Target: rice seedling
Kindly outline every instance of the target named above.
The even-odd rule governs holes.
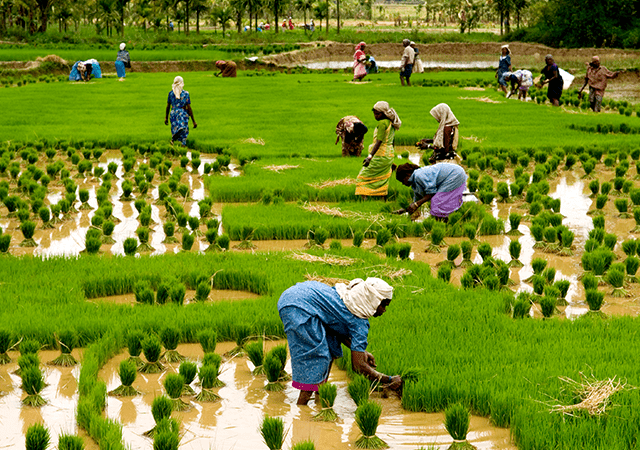
[[[170,373],[164,378],[163,385],[172,403],[172,409],[175,411],[185,411],[191,408],[189,404],[185,402],[180,398],[182,394],[184,388],[185,382],[183,378],[180,374]]]
[[[545,246],[544,251],[550,253],[554,253],[558,251],[557,237],[557,233],[555,227],[547,227],[544,231],[544,238],[546,242]]]
[[[270,391],[280,391],[284,390],[284,385],[280,381],[280,374],[283,368],[280,358],[275,354],[274,355],[273,351],[268,352],[264,359],[264,364],[263,362],[264,369],[268,382],[266,386],[265,385],[265,390]]]
[[[77,361],[71,353],[77,344],[77,333],[73,330],[65,330],[58,333],[56,340],[62,354],[49,363],[51,365],[67,367],[71,367],[76,365]]]
[[[440,247],[444,245],[444,238],[446,233],[446,229],[443,223],[438,223],[433,225],[430,236],[431,244],[426,248],[425,252],[432,253],[441,253]]]
[[[362,434],[355,442],[355,448],[362,449],[381,449],[388,448],[388,445],[381,439],[375,435],[378,425],[380,416],[382,412],[382,408],[380,404],[370,400],[366,400],[361,403],[356,410],[355,415],[356,423]]]
[[[311,441],[310,440],[306,441],[303,441],[295,443],[292,447],[292,450],[316,450],[315,444]]]
[[[216,383],[218,372],[217,367],[213,365],[203,365],[199,370],[198,374],[201,386],[201,392],[196,395],[195,400],[201,402],[214,402],[220,400],[220,397],[211,390],[217,386]]]
[[[313,416],[313,420],[317,421],[332,422],[337,421],[337,415],[334,410],[333,407],[337,393],[337,389],[336,385],[329,383],[323,383],[318,386],[318,396],[320,400],[321,411],[317,414]]]
[[[604,303],[604,299],[605,293],[601,292],[596,289],[587,289],[585,292],[586,300],[590,311],[599,311]]]
[[[626,219],[631,217],[628,213],[628,203],[627,199],[621,198],[619,198],[614,200],[614,205],[618,211],[620,213],[618,217],[622,219]]]
[[[140,370],[141,373],[159,373],[163,372],[165,368],[159,361],[162,349],[159,339],[154,335],[149,335],[142,342],[142,347],[145,358],[147,361]]]
[[[170,419],[170,416],[173,410],[173,402],[167,397],[163,395],[154,398],[151,405],[151,412],[156,424],[152,429],[144,433],[145,436],[150,437],[154,437],[159,424],[162,422]]]
[[[556,309],[557,298],[553,297],[543,296],[540,300],[540,307],[544,318],[549,318],[553,315]]]
[[[41,348],[41,345],[38,341],[30,339],[25,339],[20,342],[19,347],[19,351],[21,355],[28,355],[32,354],[37,355]]]
[[[630,197],[630,199],[634,207],[636,206],[640,206],[640,188],[635,188],[637,189],[631,189],[629,193]]]
[[[608,233],[604,235],[603,243],[604,247],[608,249],[613,251],[617,242],[617,235],[616,235],[612,233]]]
[[[621,247],[623,251],[627,257],[633,256],[636,254],[637,250],[637,241],[634,239],[629,239],[622,242]]]
[[[541,225],[535,224],[531,226],[531,233],[533,237],[536,242],[533,246],[533,249],[545,249],[546,245],[544,242],[544,236],[545,228]]]
[[[162,330],[160,337],[164,346],[166,350],[162,357],[166,362],[171,363],[176,363],[184,361],[185,357],[177,352],[176,350],[181,338],[181,333],[179,329],[171,326],[168,326]]]
[[[13,334],[9,331],[5,329],[0,329],[0,364],[7,364],[11,362],[11,359],[8,354],[8,350],[14,346],[14,339]]]
[[[156,250],[149,244],[149,238],[150,232],[149,228],[145,227],[139,227],[136,231],[136,235],[141,244],[137,247],[137,251],[142,253],[143,252],[152,252]]]
[[[204,301],[208,300],[209,295],[211,291],[211,283],[208,281],[201,281],[196,287],[195,301]]]
[[[262,375],[266,372],[263,366],[264,356],[264,345],[262,340],[248,342],[244,347],[246,353],[249,359],[254,366],[254,370],[252,372],[253,376]]]
[[[128,238],[124,240],[123,245],[123,249],[126,256],[134,256],[138,248],[138,241],[134,238]]]
[[[198,332],[197,339],[201,346],[204,353],[214,353],[217,345],[217,333],[212,329],[205,329]]]
[[[492,248],[490,244],[486,242],[482,242],[478,247],[477,250],[483,261],[483,262],[491,258],[492,254]]]
[[[640,207],[637,207],[633,209],[633,215],[636,225],[634,228],[631,232],[634,233],[640,233]]]
[[[449,448],[467,448],[467,446],[459,445],[465,442],[469,427],[470,421],[470,414],[468,408],[461,403],[456,403],[448,406],[445,410],[445,428],[450,435],[454,440],[454,444]]]
[[[529,215],[531,216],[535,216],[539,214],[544,208],[543,203],[539,201],[536,201],[532,202],[529,208]]]
[[[379,248],[383,248],[391,240],[393,236],[390,230],[386,228],[384,228],[379,230],[376,234],[376,247]],[[444,233],[443,236],[444,238]]]
[[[27,431],[25,435],[25,442],[26,450],[46,450],[49,445],[50,441],[50,435],[48,430],[43,424],[37,423],[28,427]]]
[[[186,293],[186,289],[185,285],[176,281],[172,285],[169,291],[169,295],[172,302],[178,305],[183,305]]]
[[[195,391],[193,389],[190,385],[193,382],[198,371],[197,365],[195,363],[188,361],[183,361],[179,367],[179,373],[182,377],[184,381],[184,385],[182,395],[186,395],[188,396],[195,395]]]
[[[473,248],[473,244],[469,241],[462,241],[460,244],[461,251],[463,256],[463,259],[460,265],[460,267],[466,268],[472,265],[471,259]]]
[[[464,225],[463,231],[463,235],[468,238],[471,243],[476,245],[480,243],[479,242],[476,238],[477,230],[477,226],[473,224],[469,223]]]
[[[213,382],[212,387],[221,387],[225,386],[225,383],[218,379],[219,371],[222,361],[221,356],[215,353],[205,353],[203,360],[203,366],[210,366],[214,368],[214,378]]]
[[[575,236],[574,233],[567,229],[564,229],[561,234],[561,247],[558,253],[562,256],[572,256],[573,254],[572,247]]]
[[[609,182],[603,182],[600,189],[601,194],[606,195],[607,195],[611,192],[612,186],[613,185]]]
[[[254,227],[247,225],[243,225],[241,229],[241,242],[234,247],[235,248],[243,250],[251,250],[257,247],[251,242],[255,230]],[[325,233],[324,229],[319,229],[314,231],[310,231],[310,236],[309,241],[314,243],[316,245],[322,246],[328,237],[328,233]],[[323,242],[319,245],[318,242]]]
[[[634,256],[630,256],[625,259],[624,263],[626,272],[626,281],[633,283],[638,282],[636,275],[637,271],[640,267],[640,259]]]
[[[489,214],[486,214],[480,223],[479,234],[485,236],[494,235],[498,235],[504,232],[504,223],[502,219],[496,218]]]
[[[217,241],[217,245],[223,250],[229,250],[230,242],[230,238],[228,234],[225,233],[221,235],[220,236]]]
[[[510,198],[510,194],[509,185],[505,182],[498,182],[496,189],[497,193],[500,197],[499,202],[504,203],[512,201]]]
[[[602,244],[604,239],[605,234],[606,234],[603,228],[594,228],[594,229],[590,231],[588,235],[589,239],[592,239],[599,243],[597,244]]]
[[[450,265],[446,264],[448,265],[441,265],[438,269],[437,274],[437,278],[442,280],[447,283],[449,283],[450,282],[452,269]]]
[[[38,407],[47,403],[46,401],[40,394],[45,385],[44,378],[42,372],[38,366],[28,366],[24,367],[21,367],[20,376],[22,379],[22,387],[28,395],[22,400],[22,404],[27,406]]]
[[[282,450],[285,435],[284,428],[284,421],[280,418],[273,418],[266,415],[263,420],[260,427],[260,432],[267,446],[271,450]]]
[[[409,259],[411,253],[411,249],[412,247],[410,243],[400,243],[402,244],[398,244],[398,255],[401,260],[405,260]]]
[[[84,440],[79,436],[66,434],[59,435],[58,446],[58,450],[85,450]]]
[[[518,230],[522,217],[520,214],[515,213],[511,213],[509,216],[510,230],[507,234],[507,235],[514,236],[520,236],[523,234]]]
[[[140,330],[136,330],[129,332],[126,338],[126,343],[129,354],[128,360],[134,363],[137,369],[143,368],[144,363],[140,357],[142,350],[142,340],[144,339],[144,335]]]
[[[199,229],[200,227],[200,220],[198,217],[194,216],[190,216],[188,219],[188,224],[192,231],[192,234],[196,237],[202,236],[202,234]]]
[[[7,254],[10,247],[11,239],[11,235],[7,234],[0,234],[0,253],[3,254]]]
[[[603,230],[604,230],[605,226],[605,217],[603,216],[597,216],[592,219],[592,220],[594,228],[599,228]]]
[[[596,210],[591,210],[587,213],[590,215],[601,215],[605,213],[602,211],[608,200],[608,196],[605,194],[601,194],[596,197]],[[604,188],[604,183],[603,186]]]
[[[209,245],[205,250],[205,252],[211,252],[220,251],[221,249],[216,243],[218,237],[218,233],[216,228],[210,228],[205,231],[204,235],[206,240]]]
[[[23,235],[24,239],[20,244],[21,247],[37,247],[37,243],[35,242],[33,238],[35,231],[36,225],[33,221],[25,220],[20,225],[20,229]]]
[[[140,280],[134,284],[134,295],[136,302],[143,304],[152,305],[155,300],[155,295],[153,291],[150,286],[149,282],[145,280]]]
[[[594,290],[598,288],[599,282],[598,278],[596,278],[593,274],[589,273],[585,273],[581,280],[582,283],[585,290]]]
[[[236,343],[236,347],[227,353],[229,356],[233,356],[244,353],[244,345],[252,333],[251,327],[246,324],[238,324],[233,332],[233,337]]]
[[[387,258],[396,259],[398,259],[397,258],[399,254],[399,248],[397,244],[388,244],[384,246],[384,252]]]
[[[444,262],[450,266],[450,267],[455,268],[455,261],[461,253],[461,249],[459,245],[452,245],[447,248],[447,260]]]
[[[566,298],[569,289],[571,284],[570,281],[566,280],[559,280],[555,282],[553,286],[558,289],[559,293],[559,298],[563,298],[562,299]]]
[[[556,274],[556,269],[552,267],[550,267],[543,271],[542,275],[545,279],[547,284],[552,284],[554,281]]]
[[[355,372],[354,375],[347,387],[347,391],[357,406],[368,400],[371,390],[371,384],[368,379],[364,376]]]
[[[542,295],[544,291],[544,287],[546,286],[546,282],[545,278],[541,275],[534,275],[531,277],[531,281],[533,288],[533,290],[536,295]]]
[[[626,297],[630,295],[624,288],[625,274],[621,271],[612,269],[606,272],[605,281],[611,285],[614,288],[611,294],[614,297]]]
[[[119,369],[119,376],[122,384],[117,388],[109,392],[109,395],[120,397],[137,396],[139,393],[132,385],[136,378],[138,368],[135,362],[127,359],[120,362]]]
[[[153,450],[178,450],[180,442],[180,439],[178,431],[177,422],[170,420],[166,420],[157,425],[157,431],[154,435]],[[175,427],[171,425],[165,425],[165,423],[176,423]]]
[[[520,292],[516,298],[513,305],[513,318],[515,319],[529,317],[530,311],[532,305],[531,300],[528,294],[524,292]]]
[[[282,344],[274,347],[271,352],[279,358],[282,368],[280,374],[280,378],[279,376],[280,381],[290,381],[291,377],[285,370],[286,363],[288,357],[287,344]]]
[[[174,244],[179,242],[177,238],[175,236],[175,223],[171,221],[168,221],[163,224],[163,230],[166,236],[164,240],[163,241],[164,244]]]
[[[361,247],[362,244],[364,239],[364,233],[360,231],[356,231],[353,235],[353,240],[352,242],[354,247]],[[639,215],[640,213],[640,207],[639,209]]]

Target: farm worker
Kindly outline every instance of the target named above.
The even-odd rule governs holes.
[[[511,59],[509,45],[507,44],[501,47],[501,55],[499,60],[499,64],[495,76],[498,80],[499,85],[501,90],[507,95],[507,81],[504,77],[505,73],[511,72],[512,68],[511,63]]]
[[[365,52],[366,42],[361,42],[355,46],[354,60],[353,67],[353,72],[354,76],[353,81],[361,81],[367,74],[367,69],[365,64],[367,59]]]
[[[602,101],[607,84],[608,79],[616,78],[620,72],[619,71],[613,72],[600,64],[600,60],[598,56],[593,56],[591,62],[588,63],[587,71],[584,83],[579,92],[579,97],[582,98],[582,93],[587,84],[589,85],[589,100],[591,109],[595,112],[600,112]]]
[[[366,278],[368,280],[356,279],[347,284],[339,283],[334,287],[315,281],[308,281],[296,284],[283,292],[277,304],[279,313],[287,336],[291,357],[293,386],[301,391],[297,403],[305,406],[313,393],[318,391],[318,385],[327,381],[333,360],[342,356],[341,343],[351,348],[351,358],[353,369],[372,380],[377,380],[395,390],[401,388],[402,380],[400,376],[389,376],[376,371],[375,358],[366,351],[370,317],[378,317],[384,314],[393,296],[393,288],[380,278]]]
[[[415,145],[424,150],[432,148],[433,152],[429,160],[429,164],[434,164],[439,161],[455,159],[459,136],[458,129],[459,122],[448,105],[442,102],[431,109],[430,114],[440,123],[433,139],[423,139]]]
[[[507,97],[508,98],[512,96],[515,92],[516,88],[518,89],[518,99],[526,102],[526,97],[529,89],[533,84],[533,78],[532,73],[528,70],[517,70],[514,72],[508,72],[504,74],[504,79],[511,82],[511,90]]]
[[[182,146],[186,146],[186,142],[189,132],[189,116],[192,120],[194,129],[198,127],[194,117],[190,104],[191,104],[189,92],[184,90],[184,81],[182,77],[176,76],[173,83],[172,88],[168,96],[168,100],[165,117],[165,125],[168,125],[169,117],[171,122],[171,131],[172,135],[171,144],[177,141],[181,142]]]
[[[69,81],[89,81],[91,77],[98,78],[102,78],[100,65],[96,59],[90,59],[85,61],[77,61],[72,67],[70,72]]]
[[[395,131],[399,129],[402,123],[395,110],[389,106],[388,102],[380,101],[373,106],[374,118],[379,122],[374,131],[373,138],[373,144],[369,146],[369,154],[363,163],[363,167],[357,177],[357,182],[355,194],[361,196],[377,196],[386,198],[388,191],[388,187],[392,171],[392,165],[394,157],[394,149],[393,144],[395,135]]]
[[[410,78],[413,68],[415,57],[415,53],[414,49],[410,45],[410,39],[404,39],[403,42],[404,49],[403,54],[401,61],[400,72],[400,78],[402,86],[406,85],[405,84],[405,78],[407,86],[410,86]]]
[[[394,211],[394,214],[402,214],[406,212],[412,215],[424,202],[430,202],[430,214],[438,220],[447,221],[449,215],[461,207],[463,195],[466,188],[467,175],[462,167],[456,164],[443,163],[422,167],[409,163],[399,165],[396,171],[396,179],[406,186],[412,188],[414,201],[407,208]]]
[[[123,81],[124,77],[126,76],[126,72],[125,68],[130,68],[131,66],[130,61],[130,57],[129,53],[126,49],[125,51],[126,45],[125,43],[120,43],[119,49],[115,63],[115,67],[117,72],[117,76],[119,77],[119,81]]]
[[[336,127],[336,145],[342,139],[342,157],[355,156],[360,156],[363,149],[363,140],[364,136],[368,131],[368,129],[357,116],[344,116],[338,123]]]
[[[290,15],[288,21],[288,26],[289,30],[293,30],[295,26],[292,20],[292,18]]]
[[[229,61],[220,60],[215,63],[216,67],[221,71],[215,74],[216,77],[220,76],[225,77],[237,77],[237,66],[235,62]]]
[[[424,71],[423,65],[421,60],[419,56],[419,50],[415,42],[411,41],[410,44],[411,48],[414,49],[415,55],[414,60],[414,64],[412,69],[412,73],[423,73]]]
[[[545,58],[546,66],[540,71],[545,78],[542,84],[549,84],[548,89],[547,96],[553,106],[559,106],[559,100],[562,94],[563,88],[563,80],[558,67],[552,55],[548,54]]]

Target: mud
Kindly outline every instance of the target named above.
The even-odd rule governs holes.
[[[260,297],[260,295],[253,293],[244,291],[212,289],[207,300],[207,301],[214,302],[228,300],[238,300],[255,299]],[[136,304],[135,295],[133,293],[129,294],[119,295],[93,299],[90,302],[102,302],[116,304],[125,304],[132,305]],[[185,304],[195,302],[195,290],[187,290],[185,296]]]
[[[245,357],[236,357],[223,363],[220,379],[228,385],[216,391],[223,399],[216,403],[198,403],[188,397],[182,398],[192,405],[191,411],[172,414],[181,424],[181,449],[219,449],[252,450],[265,447],[258,429],[264,415],[283,417],[287,431],[284,448],[290,448],[293,443],[309,439],[314,440],[317,449],[352,449],[359,433],[354,417],[355,405],[346,392],[346,373],[334,368],[329,380],[338,385],[338,394],[334,407],[339,417],[338,423],[321,423],[310,420],[319,409],[312,400],[308,406],[296,406],[298,392],[288,382],[283,392],[271,393],[264,390],[265,377],[250,374],[253,367]],[[453,441],[444,430],[444,414],[411,413],[403,410],[398,398],[377,399],[384,407],[377,434],[393,448],[414,450],[420,446],[434,445],[438,448],[447,448]],[[107,417],[123,422],[123,436],[126,444],[137,449],[152,449],[152,441],[142,435],[155,425],[149,407],[154,397],[163,393],[162,381],[166,373],[155,375],[139,375],[133,386],[143,394],[133,398],[108,398],[106,411]],[[509,439],[509,430],[493,427],[486,418],[472,417],[468,439],[479,449],[516,449]],[[120,384],[117,372],[119,362],[128,356],[126,352],[110,360],[100,372],[99,377],[106,381],[110,391]],[[180,353],[194,360],[202,359],[203,354],[199,345],[189,344],[177,347]],[[229,343],[220,343],[216,349],[216,353],[224,353],[234,346]],[[167,370],[177,371],[178,364],[174,364]],[[290,362],[285,369],[290,373]],[[271,342],[270,347],[280,342]]]

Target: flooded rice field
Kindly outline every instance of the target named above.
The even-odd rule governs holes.
[[[476,69],[488,69],[497,68],[497,63],[488,61],[449,62],[445,61],[422,61],[425,69],[467,70]],[[301,64],[305,68],[317,70],[328,69],[347,69],[353,67],[353,60],[346,61],[314,61]],[[376,60],[376,64],[380,67],[385,68],[400,68],[401,62],[398,58],[394,60]]]

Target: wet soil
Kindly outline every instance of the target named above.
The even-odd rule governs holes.
[[[260,295],[253,293],[244,291],[212,289],[207,300],[207,301],[212,302],[228,300],[240,300],[255,299],[260,297]],[[132,293],[130,294],[119,295],[93,299],[90,302],[102,302],[116,304],[136,305],[135,295]],[[185,296],[185,304],[195,302],[195,290],[187,290]]]
[[[263,388],[266,383],[265,376],[252,376],[253,365],[244,357],[236,357],[223,363],[220,378],[227,386],[216,390],[222,399],[215,403],[199,403],[187,396],[182,399],[191,404],[191,411],[172,414],[181,424],[181,449],[218,449],[253,450],[266,447],[258,430],[264,415],[282,417],[288,430],[284,448],[290,448],[294,442],[312,439],[318,449],[352,450],[359,433],[354,417],[355,405],[346,392],[347,379],[346,373],[334,367],[329,380],[339,388],[334,408],[340,419],[335,423],[314,422],[311,417],[320,409],[312,401],[306,406],[296,406],[298,391],[288,382],[283,392],[267,392]],[[433,445],[437,448],[448,448],[452,441],[444,428],[444,414],[411,413],[403,410],[397,398],[377,399],[384,407],[377,434],[394,449],[412,449]],[[163,393],[162,381],[169,371],[177,371],[178,364],[171,364],[163,374],[149,375],[139,374],[133,386],[143,394],[132,398],[108,398],[106,413],[108,417],[123,422],[123,436],[126,444],[137,449],[152,449],[152,441],[142,435],[155,425],[149,407],[154,397]],[[509,439],[509,430],[493,427],[486,418],[472,417],[468,439],[479,449],[516,449]],[[125,352],[110,360],[99,373],[100,378],[106,381],[109,390],[117,388],[120,383],[117,373],[119,362],[129,356]],[[199,345],[189,344],[177,347],[180,353],[194,360],[202,359],[203,354]],[[235,345],[230,343],[220,343],[216,349],[216,353],[224,353]],[[268,348],[280,342],[267,343]],[[290,362],[285,369],[290,373]]]

